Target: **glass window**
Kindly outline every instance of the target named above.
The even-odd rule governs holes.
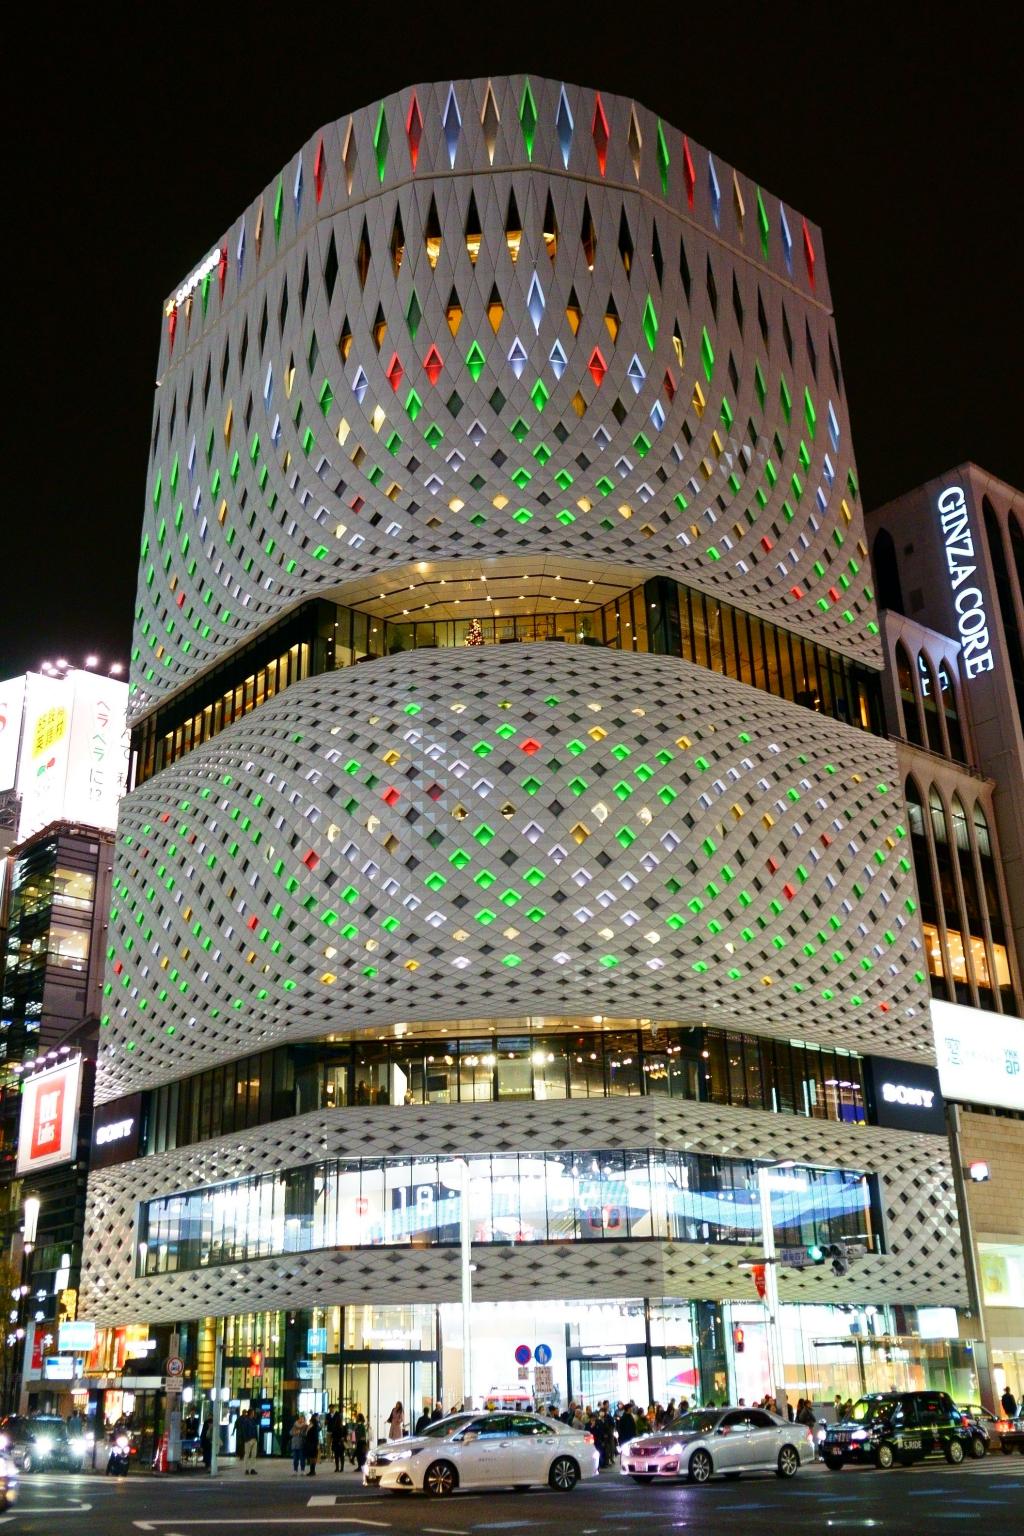
[[[564,1037],[552,1037],[548,1039],[534,1039],[531,1055],[533,1068],[534,1097],[539,1100],[564,1099],[568,1093],[568,1057]]]
[[[622,1032],[607,1035],[604,1040],[608,1078],[608,1091],[611,1096],[638,1095],[642,1092],[640,1058],[637,1038],[634,1034]]]
[[[494,1072],[496,1061],[494,1042],[485,1039],[477,1040],[465,1040],[461,1042],[459,1063],[460,1083],[459,1091],[462,1102],[489,1101],[494,1098]]]
[[[502,1038],[498,1041],[496,1067],[498,1098],[502,1100],[533,1099],[532,1077],[531,1044],[527,1038],[517,1039]]]

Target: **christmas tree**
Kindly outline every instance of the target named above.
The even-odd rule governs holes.
[[[468,629],[464,643],[467,646],[479,646],[484,644],[482,626],[480,620],[476,618],[470,620]]]

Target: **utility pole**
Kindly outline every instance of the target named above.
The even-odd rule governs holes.
[[[461,1167],[460,1229],[461,1251],[461,1293],[463,1368],[463,1409],[472,1408],[472,1350],[471,1327],[472,1285],[471,1241],[472,1237],[471,1202],[471,1181],[469,1160],[465,1157],[458,1160]]]
[[[220,1417],[221,1383],[223,1372],[224,1346],[224,1319],[218,1319],[217,1324],[212,1401],[211,1448],[210,1475],[215,1477],[218,1472],[220,1441]]]

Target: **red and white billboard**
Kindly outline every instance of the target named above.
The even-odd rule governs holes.
[[[22,1099],[16,1171],[18,1175],[28,1174],[73,1159],[77,1151],[78,1116],[81,1087],[81,1057],[32,1075],[23,1081]]]

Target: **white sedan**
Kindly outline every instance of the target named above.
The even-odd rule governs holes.
[[[558,1491],[570,1492],[580,1479],[597,1476],[599,1459],[592,1435],[539,1415],[518,1412],[462,1413],[431,1424],[424,1433],[384,1444],[369,1454],[364,1473],[365,1483],[393,1492],[423,1492],[433,1496],[446,1496],[461,1488],[547,1486]]]
[[[791,1423],[765,1410],[744,1407],[694,1409],[662,1431],[633,1438],[620,1450],[620,1472],[642,1485],[657,1480],[685,1479],[702,1484],[713,1476],[738,1477],[742,1472],[773,1470],[781,1480],[795,1476],[803,1462],[813,1463],[816,1452],[812,1430],[801,1423]]]

